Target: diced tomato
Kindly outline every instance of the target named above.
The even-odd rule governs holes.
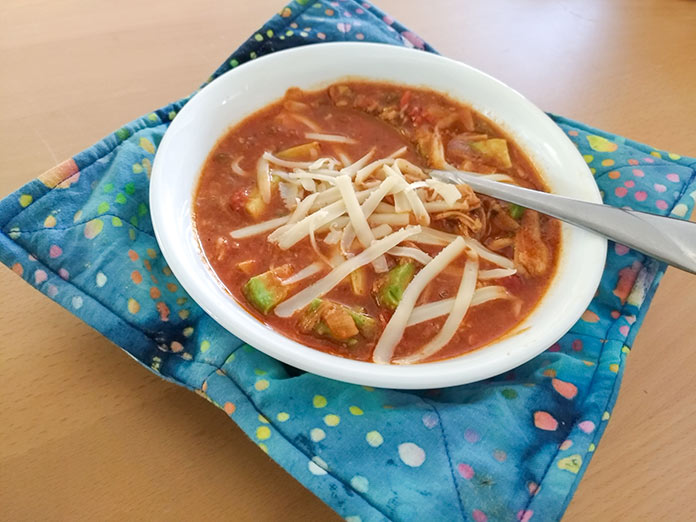
[[[519,274],[514,274],[514,275],[504,278],[500,280],[501,284],[511,293],[514,295],[518,291],[524,286],[524,282],[522,278]]]
[[[406,90],[401,97],[400,102],[400,106],[402,109],[407,106],[411,98],[411,92],[410,90]]]
[[[244,206],[249,196],[249,188],[242,188],[235,191],[229,196],[228,201],[228,205],[230,209],[236,212],[244,210]]]
[[[423,111],[422,116],[423,119],[427,122],[431,124],[435,124],[437,122],[437,118],[434,115],[427,111]]]
[[[419,106],[413,106],[408,108],[407,113],[409,117],[414,125],[418,125],[423,122],[422,108]]]

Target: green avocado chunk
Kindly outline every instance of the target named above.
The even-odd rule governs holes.
[[[408,262],[397,265],[388,272],[379,277],[374,286],[373,293],[376,301],[380,306],[391,309],[396,309],[402,297],[404,292],[414,275],[415,271],[415,263],[411,262]]]
[[[287,297],[288,291],[286,287],[282,285],[280,280],[271,270],[250,278],[245,284],[242,289],[243,293],[246,298],[254,307],[265,315],[272,311],[275,307]]]
[[[484,157],[487,163],[490,163],[497,167],[504,168],[510,168],[512,164],[510,157],[506,140],[502,138],[493,138],[480,141],[471,142],[471,147]]]
[[[362,309],[354,308],[326,299],[316,299],[312,301],[303,311],[297,323],[301,331],[329,339],[334,342],[351,346],[356,344],[361,336],[368,340],[372,340],[377,336],[378,330],[377,321]]]
[[[525,207],[512,203],[510,203],[509,206],[509,213],[512,218],[516,220],[517,220],[521,219],[525,211]]]

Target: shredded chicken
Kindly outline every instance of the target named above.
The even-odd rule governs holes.
[[[477,237],[482,227],[482,223],[480,219],[465,212],[457,210],[451,210],[436,214],[432,217],[433,221],[439,222],[442,228],[454,233],[471,237]]]
[[[482,207],[482,201],[476,193],[467,185],[458,185],[457,187],[462,195],[462,199],[457,203],[465,205],[468,210],[447,210],[433,215],[433,221],[439,221],[442,228],[451,232],[477,238],[481,237],[487,226],[488,217],[486,211]]]
[[[334,305],[328,304],[326,306],[322,305],[323,310],[321,315],[328,328],[337,339],[342,340],[352,337],[358,334],[358,329],[352,317],[346,310]]]
[[[398,159],[394,161],[398,167],[405,178],[409,183],[411,183],[429,178],[422,169],[410,162],[402,159]]]
[[[515,241],[515,237],[499,237],[487,242],[486,246],[491,250],[499,251],[505,248],[509,247],[513,245]]]
[[[523,214],[521,226],[516,235],[514,261],[516,266],[521,273],[535,277],[542,275],[548,270],[551,260],[551,255],[549,249],[542,239],[541,234],[540,218],[538,213],[534,211],[528,210]]]
[[[468,208],[474,209],[480,206],[481,202],[480,198],[469,185],[456,185],[462,195],[464,201],[468,204]]]
[[[330,331],[332,336],[338,340],[344,340],[353,337],[359,333],[359,331],[354,320],[345,308],[330,301],[323,300],[319,306],[312,310],[302,314],[298,322],[298,328],[304,333],[310,333],[317,325],[320,321],[324,322],[326,326]]]
[[[494,225],[500,229],[507,232],[513,232],[517,231],[520,227],[519,222],[512,218],[508,212],[499,210],[495,212],[491,220]]]
[[[306,334],[311,332],[316,326],[322,318],[322,305],[312,309],[308,309],[302,314],[300,314],[297,325],[299,331]]]

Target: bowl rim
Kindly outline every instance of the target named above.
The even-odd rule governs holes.
[[[153,229],[164,258],[182,286],[198,305],[226,330],[257,349],[278,360],[306,371],[329,378],[351,383],[385,388],[408,389],[438,388],[475,382],[506,372],[537,356],[563,336],[581,316],[591,301],[603,272],[608,241],[588,235],[590,265],[588,282],[568,307],[562,320],[554,320],[534,342],[535,348],[511,350],[497,357],[487,356],[485,352],[512,334],[516,327],[484,346],[461,356],[434,362],[406,366],[377,364],[349,359],[326,353],[304,345],[265,325],[239,305],[224,287],[206,260],[200,245],[198,262],[243,314],[217,306],[214,299],[193,275],[190,268],[181,257],[182,251],[176,240],[177,233],[170,224],[172,207],[165,205],[164,198],[169,181],[165,173],[165,158],[175,147],[176,134],[195,117],[195,113],[220,86],[238,77],[272,65],[275,60],[293,60],[298,64],[309,57],[331,59],[332,53],[374,53],[406,56],[410,59],[436,63],[477,76],[507,93],[545,124],[551,123],[555,129],[555,138],[571,146],[577,156],[583,159],[565,134],[547,115],[514,89],[474,67],[433,53],[386,44],[359,42],[332,42],[297,47],[272,53],[243,64],[219,76],[192,96],[170,125],[158,147],[151,174],[149,198]],[[583,161],[587,201],[602,203],[600,192],[588,167]],[[200,175],[200,168],[194,175],[193,188],[195,192]],[[568,227],[564,225],[561,248],[565,243]],[[253,109],[250,114],[275,101],[271,100]],[[536,307],[543,303],[550,290],[549,286]],[[228,130],[248,115],[229,123]],[[341,76],[364,77],[359,72]],[[389,81],[372,76],[373,81]],[[191,222],[193,236],[198,237]],[[428,80],[420,83],[427,88]],[[526,154],[533,155],[521,145]],[[557,279],[555,273],[550,285]],[[589,234],[582,231],[573,234]],[[316,85],[328,83],[320,81]]]

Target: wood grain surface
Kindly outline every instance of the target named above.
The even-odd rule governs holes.
[[[339,518],[260,451],[224,414],[192,393],[159,380],[90,328],[2,267],[0,271],[0,520],[146,520],[326,521]],[[121,0],[117,2],[78,0],[3,0],[0,6],[0,196],[4,196],[59,161],[73,155],[130,120],[191,92],[219,63],[282,4],[276,0],[245,2],[214,0]],[[687,0],[534,0],[470,2],[451,0],[380,0],[379,5],[448,56],[476,66],[513,86],[543,108],[660,147],[696,157],[696,2]],[[696,416],[694,328],[692,318],[696,310],[696,278],[669,269],[628,360],[623,387],[605,435],[564,520],[695,520],[696,514]]]

